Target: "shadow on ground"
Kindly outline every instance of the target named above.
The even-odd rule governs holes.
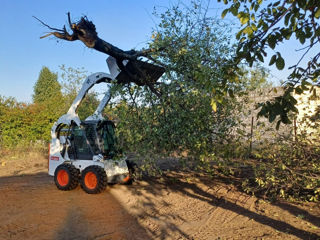
[[[227,190],[222,194],[218,194],[221,188],[217,187],[219,184],[214,180],[210,182],[216,185],[214,190],[209,191],[210,185],[208,182],[208,177],[198,178],[201,184],[207,188],[199,187],[199,183],[194,183],[186,181],[187,174],[182,172],[173,175],[168,174],[161,178],[146,178],[145,181],[149,184],[145,187],[137,186],[131,189],[132,194],[138,196],[143,196],[141,205],[145,210],[140,213],[141,218],[157,218],[163,221],[156,227],[151,227],[146,231],[160,239],[174,238],[178,236],[187,239],[190,237],[190,232],[186,232],[181,226],[187,221],[182,215],[171,213],[159,211],[159,206],[165,207],[169,204],[166,200],[166,194],[169,192],[181,195],[191,200],[194,199],[201,202],[204,202],[215,208],[220,208],[232,212],[237,216],[239,215],[246,219],[252,220],[257,223],[256,226],[265,226],[268,233],[262,234],[263,238],[267,236],[272,237],[269,232],[280,233],[280,236],[287,237],[289,236],[302,239],[320,239],[319,230],[310,231],[296,226],[284,220],[275,219],[273,216],[267,216],[267,214],[263,214],[263,210],[260,212],[255,210],[255,206],[260,200],[249,196],[243,193],[238,193],[241,200],[236,197],[233,199],[228,198],[228,191],[237,192],[235,188]],[[303,220],[319,227],[320,218],[311,214],[305,210],[288,203],[280,202],[271,204],[271,206],[280,208],[292,215],[291,218],[295,220],[296,216],[303,216]],[[242,204],[247,201],[252,201],[252,204]],[[157,200],[160,203],[155,204],[155,197]],[[175,206],[171,206],[173,210]],[[202,228],[199,225],[198,229]],[[235,235],[233,237],[240,237]]]
[[[276,219],[260,211],[255,210],[257,200],[245,194],[237,192],[232,186],[213,180],[208,181],[208,177],[197,177],[197,182],[188,181],[189,173],[169,173],[161,178],[148,178],[131,186],[110,186],[103,194],[93,195],[87,194],[78,187],[77,189],[67,192],[57,190],[51,177],[44,173],[22,176],[0,177],[0,202],[2,206],[0,210],[0,239],[144,239],[217,239],[214,231],[210,235],[200,235],[208,228],[212,228],[216,231],[228,231],[229,238],[239,238],[239,233],[244,234],[233,221],[229,222],[235,229],[224,230],[226,222],[212,222],[210,217],[215,217],[215,209],[220,209],[228,214],[232,213],[241,220],[246,219],[253,220],[255,227],[263,229],[259,236],[272,238],[276,236],[282,238],[319,239],[319,230],[310,231],[301,225],[288,221]],[[319,226],[320,218],[299,207],[283,202],[272,204],[293,216],[303,215],[303,221]],[[253,238],[250,227],[246,234],[242,235],[243,239]],[[117,191],[117,196],[113,196],[113,191]],[[192,219],[193,225],[187,225]],[[203,207],[198,209],[198,205]]]

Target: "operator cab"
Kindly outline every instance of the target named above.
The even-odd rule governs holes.
[[[115,126],[113,122],[109,120],[91,120],[87,121],[82,121],[80,126],[73,124],[70,128],[65,135],[66,141],[62,150],[61,155],[64,157],[66,150],[70,160],[92,160],[94,155],[102,155],[104,159],[111,159],[115,156],[117,152],[116,145]],[[66,129],[63,130],[66,132]]]

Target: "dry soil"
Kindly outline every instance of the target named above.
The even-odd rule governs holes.
[[[282,239],[320,239],[320,210],[319,203],[304,203],[296,204],[285,202],[272,203],[244,194],[231,184],[227,183],[191,172],[167,171],[162,178],[149,178],[136,182],[132,186],[118,185],[110,185],[105,192],[97,195],[86,194],[80,187],[69,192],[59,191],[54,184],[53,178],[47,175],[46,170],[47,160],[39,156],[32,156],[24,160],[16,158],[0,159],[0,239],[151,239]]]

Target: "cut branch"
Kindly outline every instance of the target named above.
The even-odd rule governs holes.
[[[46,24],[38,18],[34,16],[32,17],[34,18],[40,22],[41,24],[45,26],[51,30],[58,31],[64,31],[61,29],[59,29],[51,27],[50,26]]]
[[[157,80],[154,80],[146,75],[145,71],[141,70],[138,58],[145,57],[150,60],[154,60],[149,56],[152,52],[149,48],[141,51],[132,50],[126,51],[122,50],[100,38],[98,36],[95,25],[85,16],[81,18],[78,22],[72,22],[71,17],[69,11],[67,14],[69,27],[72,33],[68,32],[65,26],[63,26],[63,29],[54,28],[45,23],[38,18],[34,17],[37,20],[43,25],[53,31],[39,38],[44,38],[52,35],[60,39],[68,41],[72,41],[79,40],[85,44],[88,48],[92,48],[98,51],[111,56],[115,58],[120,69],[126,73],[130,78],[130,82],[133,82],[141,86],[145,85],[149,87],[152,92],[159,96],[159,92],[154,88],[154,86]],[[130,68],[134,67],[133,71],[126,65],[122,64],[124,60],[128,60],[132,63]],[[124,84],[129,83],[127,82],[120,82],[118,83]],[[164,68],[156,66],[160,69],[161,68],[164,73]]]

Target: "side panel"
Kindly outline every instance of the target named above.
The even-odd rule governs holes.
[[[54,173],[57,167],[62,164],[65,160],[61,155],[60,152],[60,142],[57,138],[53,138],[50,145],[49,155],[49,159],[48,174],[52,176],[54,176]]]
[[[76,160],[71,162],[71,164],[81,171],[83,171],[86,167],[90,166],[95,165],[102,167],[105,171],[107,175],[108,181],[109,182],[116,182],[113,180],[118,179],[122,179],[118,176],[123,176],[122,178],[128,176],[129,172],[125,159],[116,161],[112,160],[99,161],[87,160]]]
[[[76,161],[72,161],[71,164],[75,166],[76,168],[80,170],[80,172],[84,170],[86,167],[94,165],[99,166],[103,168],[104,168],[104,166],[103,162],[101,162],[90,160],[74,160]]]

